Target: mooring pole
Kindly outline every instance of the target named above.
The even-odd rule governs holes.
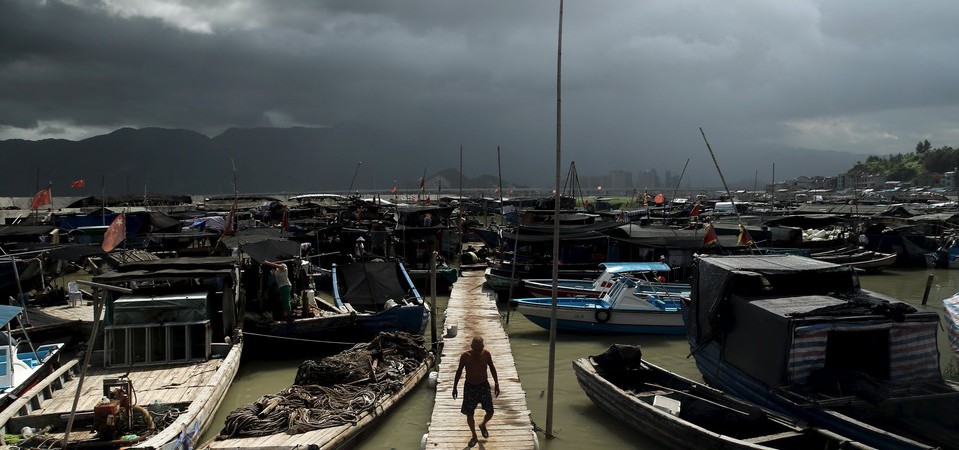
[[[934,275],[933,274],[929,274],[927,280],[922,300],[922,305],[926,305],[932,284],[934,279]]]
[[[434,351],[438,350],[437,341],[436,308],[436,270],[437,252],[434,250],[431,254],[431,268],[430,273],[431,301],[430,307],[431,315],[431,342],[433,343]]]

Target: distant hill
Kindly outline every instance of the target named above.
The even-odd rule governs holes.
[[[0,196],[26,196],[34,194],[38,179],[41,187],[52,181],[54,195],[99,195],[102,179],[108,194],[140,194],[145,190],[173,194],[231,193],[235,166],[237,173],[237,187],[242,192],[287,192],[346,191],[357,172],[354,190],[389,189],[395,179],[400,189],[417,189],[425,160],[436,165],[420,146],[372,128],[348,123],[332,128],[272,128],[230,129],[212,138],[190,130],[151,128],[135,129],[127,128],[79,141],[56,139],[33,141],[15,139],[0,141],[0,153],[7,169],[4,177],[0,177]],[[435,190],[435,180],[442,179],[444,190],[459,186],[459,172],[451,169],[428,176],[431,190]],[[490,177],[481,177],[476,180],[464,179],[464,187],[486,187]],[[69,189],[70,181],[84,179],[87,185],[81,189]]]
[[[459,190],[459,172],[455,169],[438,169],[456,165],[458,156],[453,152],[437,152],[431,147],[394,133],[368,125],[348,122],[325,128],[232,128],[212,138],[190,130],[153,128],[123,128],[110,133],[78,141],[55,139],[31,141],[17,139],[0,141],[0,153],[7,171],[0,178],[0,196],[31,196],[39,183],[42,187],[52,181],[54,196],[99,195],[103,179],[107,194],[141,194],[145,191],[168,194],[215,194],[232,192],[235,166],[238,191],[245,193],[315,192],[357,190],[387,190],[395,184],[401,190],[417,190],[424,167],[428,168],[426,184],[430,192]],[[858,160],[865,160],[865,155],[802,149],[763,147],[762,157],[750,156],[745,149],[731,149],[722,154],[723,169],[733,188],[751,188],[756,167],[760,184],[769,181],[772,161],[779,167],[776,178],[781,180],[803,175],[834,176],[847,170]],[[527,167],[521,180],[502,180],[503,188],[532,186],[542,187],[551,185],[551,171]],[[501,184],[495,174],[463,179],[463,188],[491,193]],[[720,185],[709,160],[699,179],[685,179],[682,185]],[[609,171],[602,161],[593,161],[598,175]],[[70,181],[86,180],[86,188],[70,189]],[[814,167],[827,167],[831,173],[818,173]],[[696,164],[706,165],[705,158]]]

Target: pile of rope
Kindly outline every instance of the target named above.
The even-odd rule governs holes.
[[[422,336],[399,332],[392,333],[382,332],[369,343],[359,344],[344,352],[315,361],[307,360],[299,368],[292,386],[276,394],[265,395],[253,403],[239,407],[227,416],[224,427],[216,439],[221,440],[236,437],[256,437],[282,433],[297,434],[324,428],[357,423],[364,412],[372,410],[380,399],[401,389],[408,374],[416,370],[429,355]]]

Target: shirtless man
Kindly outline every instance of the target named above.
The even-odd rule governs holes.
[[[484,349],[484,342],[482,337],[474,336],[471,343],[471,350],[462,353],[454,380],[452,395],[455,400],[458,395],[457,387],[462,373],[466,368],[466,378],[464,384],[464,392],[461,412],[467,416],[467,420],[472,436],[468,444],[471,448],[478,443],[474,414],[477,404],[481,404],[486,413],[482,422],[479,427],[483,437],[488,439],[489,435],[486,425],[492,417],[494,412],[491,390],[487,378],[487,365],[494,381],[493,393],[497,398],[500,393],[497,373],[490,352]]]

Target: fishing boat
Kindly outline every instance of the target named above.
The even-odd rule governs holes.
[[[894,253],[884,253],[855,247],[844,250],[837,250],[820,253],[811,253],[811,257],[818,260],[844,265],[863,270],[870,273],[877,273],[896,262],[898,255]]]
[[[382,331],[400,331],[417,334],[423,333],[428,322],[430,312],[426,303],[414,285],[402,262],[394,261],[360,261],[347,264],[336,264],[332,265],[333,293],[336,306],[349,312],[361,332],[371,337]]]
[[[643,289],[635,279],[622,277],[613,281],[612,285],[600,298],[572,297],[557,298],[557,330],[604,333],[684,334],[685,330],[680,312],[681,296],[663,292],[650,292]],[[550,326],[552,298],[540,298],[515,299],[516,310],[535,324],[548,330]]]
[[[364,432],[368,430],[384,417],[424,379],[435,356],[425,348],[423,336],[398,332],[379,334],[370,342],[357,345],[349,350],[316,361],[308,360],[301,365],[292,386],[278,393],[263,396],[254,403],[237,408],[226,417],[224,426],[215,440],[202,446],[211,449],[334,449],[347,448]]]
[[[20,342],[14,339],[12,331],[12,322],[19,317],[23,309],[19,306],[5,305],[0,305],[0,326],[6,329],[0,332],[0,349],[0,395],[0,410],[5,409],[18,398],[22,396],[39,381],[44,379],[60,367],[60,358],[64,343],[54,343],[35,346],[28,338]]]
[[[751,256],[701,257],[695,265],[692,296],[683,304],[692,355],[706,382],[733,395],[796,417],[874,447],[904,449],[955,448],[959,445],[959,417],[945,412],[959,409],[959,385],[942,377],[937,343],[938,313],[918,310],[907,303],[862,289],[854,268],[793,255],[763,255]]]
[[[657,274],[667,274],[671,269],[667,264],[650,262],[606,262],[599,265],[603,272],[594,279],[557,279],[557,296],[564,297],[583,297],[598,298],[613,284],[613,280],[622,276],[629,276],[637,279],[640,286],[647,287],[649,291],[665,292],[688,295],[690,288],[689,283],[667,283],[657,279]],[[523,283],[526,288],[534,296],[544,297],[552,295],[552,279],[524,279]]]
[[[805,426],[793,419],[736,398],[721,391],[681,376],[642,359],[640,347],[615,344],[601,355],[574,360],[572,364],[579,384],[593,403],[655,441],[670,449],[788,449],[792,450],[815,449],[862,449],[871,448],[824,429]]]
[[[45,378],[0,413],[0,428],[19,448],[43,448],[56,441],[58,448],[140,448],[163,449],[192,448],[210,423],[238,369],[243,342],[237,327],[237,311],[242,309],[243,295],[236,282],[239,272],[233,258],[174,258],[169,260],[141,261],[122,265],[115,271],[94,277],[92,286],[102,295],[94,309],[94,328],[99,330],[84,354],[79,377],[69,377],[64,371],[78,364],[75,359]]]

